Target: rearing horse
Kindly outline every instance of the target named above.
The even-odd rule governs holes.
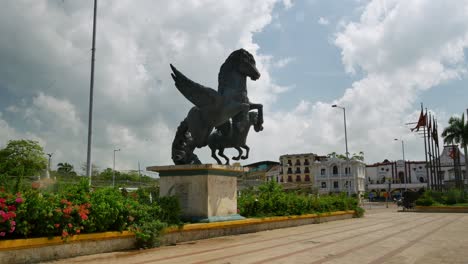
[[[255,131],[258,132],[260,131],[260,127],[258,125],[258,112],[249,112],[248,117],[247,124],[243,126],[239,133],[235,133],[223,134],[219,130],[213,133],[209,136],[209,142],[208,146],[211,148],[212,157],[216,160],[218,164],[222,164],[222,163],[216,154],[216,150],[218,150],[218,155],[225,159],[225,164],[229,166],[229,158],[224,155],[224,149],[229,148],[235,148],[238,152],[238,156],[232,158],[233,160],[246,159],[248,158],[250,148],[246,144],[246,139],[249,132],[251,126],[254,126]],[[242,156],[243,152],[241,148],[246,150],[245,156]]]
[[[193,153],[194,149],[203,147],[208,144],[208,138],[214,127],[218,127],[219,131],[224,134],[229,133],[238,133],[248,119],[248,112],[253,109],[257,109],[259,115],[257,125],[258,129],[262,130],[263,117],[262,104],[254,104],[250,102],[247,96],[247,91],[246,80],[249,76],[252,80],[256,80],[261,76],[256,67],[254,59],[252,55],[243,49],[235,51],[229,56],[221,67],[218,77],[219,83],[218,92],[210,88],[201,85],[189,79],[171,65],[173,73],[171,75],[175,82],[177,89],[190,101],[195,105],[189,112],[186,118],[182,121],[177,130],[172,146],[172,158],[175,164],[202,164],[197,156]],[[232,117],[232,129],[229,121]]]

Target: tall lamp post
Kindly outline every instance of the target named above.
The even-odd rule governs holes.
[[[48,161],[48,169],[46,175],[47,178],[50,178],[51,164],[51,157],[52,157],[54,153],[47,153],[48,158],[49,156]]]
[[[335,104],[331,106],[334,108],[339,108],[343,110],[344,118],[344,122],[345,140],[346,154],[347,166],[349,166],[349,156],[347,140],[347,134],[346,117],[346,112],[345,107],[343,107],[339,106]],[[351,180],[349,180],[348,183],[348,196],[352,195],[351,194],[351,189],[350,191],[351,185]],[[350,172],[350,169],[348,169],[347,170],[349,170],[348,173]],[[345,168],[345,172],[346,170]],[[356,185],[356,182],[355,183]]]
[[[405,165],[406,168],[405,157],[404,144],[404,140],[402,139],[396,139],[396,138],[393,140],[397,141],[401,141],[402,145],[402,151],[403,161]],[[407,180],[406,169],[405,172],[404,178],[405,188],[405,193],[407,190]]]
[[[113,152],[113,178],[112,185],[114,189],[115,186],[115,153],[118,151],[120,151],[120,149],[114,149]]]
[[[94,79],[94,74],[95,52],[96,26],[97,1],[98,0],[94,0],[93,22],[92,45],[91,66],[90,89],[89,106],[88,129],[87,153],[87,161],[86,174],[89,179],[89,184],[91,187],[92,161],[91,153],[92,141],[92,132],[93,110],[93,101]]]

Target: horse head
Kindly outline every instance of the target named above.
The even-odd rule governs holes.
[[[256,112],[249,112],[249,124],[254,126],[254,130],[257,132],[259,132],[263,130],[263,128],[262,124],[259,124],[258,119],[258,113]]]
[[[260,78],[261,75],[256,67],[256,63],[254,57],[247,51],[243,49],[239,49],[231,53],[229,57],[227,59],[225,63],[225,64],[229,64],[242,75],[250,77],[254,81]]]

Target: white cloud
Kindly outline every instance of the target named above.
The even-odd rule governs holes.
[[[329,20],[323,17],[320,17],[318,21],[319,24],[322,25],[327,25],[329,24]]]
[[[270,145],[260,150],[253,150],[252,155],[274,159],[275,155],[269,153],[313,152],[324,154],[334,151],[344,153],[343,111],[330,107],[333,103],[346,107],[349,152],[365,151],[366,161],[375,162],[385,159],[401,159],[401,145],[395,144],[393,138],[404,138],[407,145],[406,157],[413,160],[424,158],[423,146],[421,136],[409,133],[409,126],[403,125],[410,120],[416,122],[419,111],[412,111],[419,108],[419,96],[425,91],[446,81],[466,76],[466,64],[463,50],[468,47],[468,25],[465,21],[468,14],[468,1],[387,1],[385,5],[378,1],[370,1],[366,6],[359,21],[343,22],[343,29],[336,34],[335,45],[341,49],[342,61],[347,72],[353,74],[359,71],[364,77],[351,85],[342,97],[330,102],[303,102],[292,112],[267,113],[264,135],[253,134],[254,139]],[[434,109],[435,116],[440,116],[439,124],[446,124],[447,114]],[[414,112],[409,116],[408,111]]]
[[[229,54],[234,50],[242,47],[254,54],[263,77],[256,82],[249,81],[249,95],[252,101],[265,104],[265,110],[285,88],[274,84],[268,72],[272,65],[261,55],[257,53],[258,45],[253,42],[253,34],[260,31],[271,22],[273,8],[277,1],[216,1],[208,4],[198,1],[175,1],[167,2],[125,0],[117,2],[111,1],[99,1],[97,22],[96,63],[94,94],[93,160],[101,167],[111,166],[112,150],[114,146],[122,146],[120,168],[135,168],[138,160],[144,165],[170,164],[170,148],[175,130],[192,105],[176,89],[170,76],[169,62],[173,64],[189,77],[202,84],[216,89],[219,68]],[[0,75],[2,94],[16,99],[22,98],[21,102],[12,102],[6,111],[15,120],[14,131],[10,132],[11,126],[3,126],[1,132],[8,135],[22,131],[29,131],[43,138],[47,151],[56,153],[53,163],[64,161],[72,162],[77,168],[86,158],[86,149],[89,87],[89,68],[92,21],[92,1],[54,1],[38,0],[32,4],[27,1],[3,2],[0,6],[0,58]],[[284,1],[285,7],[292,7],[292,1]],[[206,154],[201,160],[212,160]],[[23,19],[18,21],[19,13]]]
[[[289,8],[293,7],[293,1],[291,0],[282,0],[283,4],[286,10],[287,9],[291,9]]]
[[[283,68],[290,64],[291,62],[295,61],[295,58],[289,57],[284,57],[286,58],[282,58],[274,62],[272,66],[276,68]]]

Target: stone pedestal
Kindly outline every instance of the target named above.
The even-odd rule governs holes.
[[[158,172],[160,177],[160,196],[176,196],[180,203],[182,211],[182,218],[194,222],[212,222],[244,219],[237,212],[237,177],[241,175],[243,171],[242,167],[208,164],[200,165],[181,165],[159,166],[148,167],[147,170]]]

